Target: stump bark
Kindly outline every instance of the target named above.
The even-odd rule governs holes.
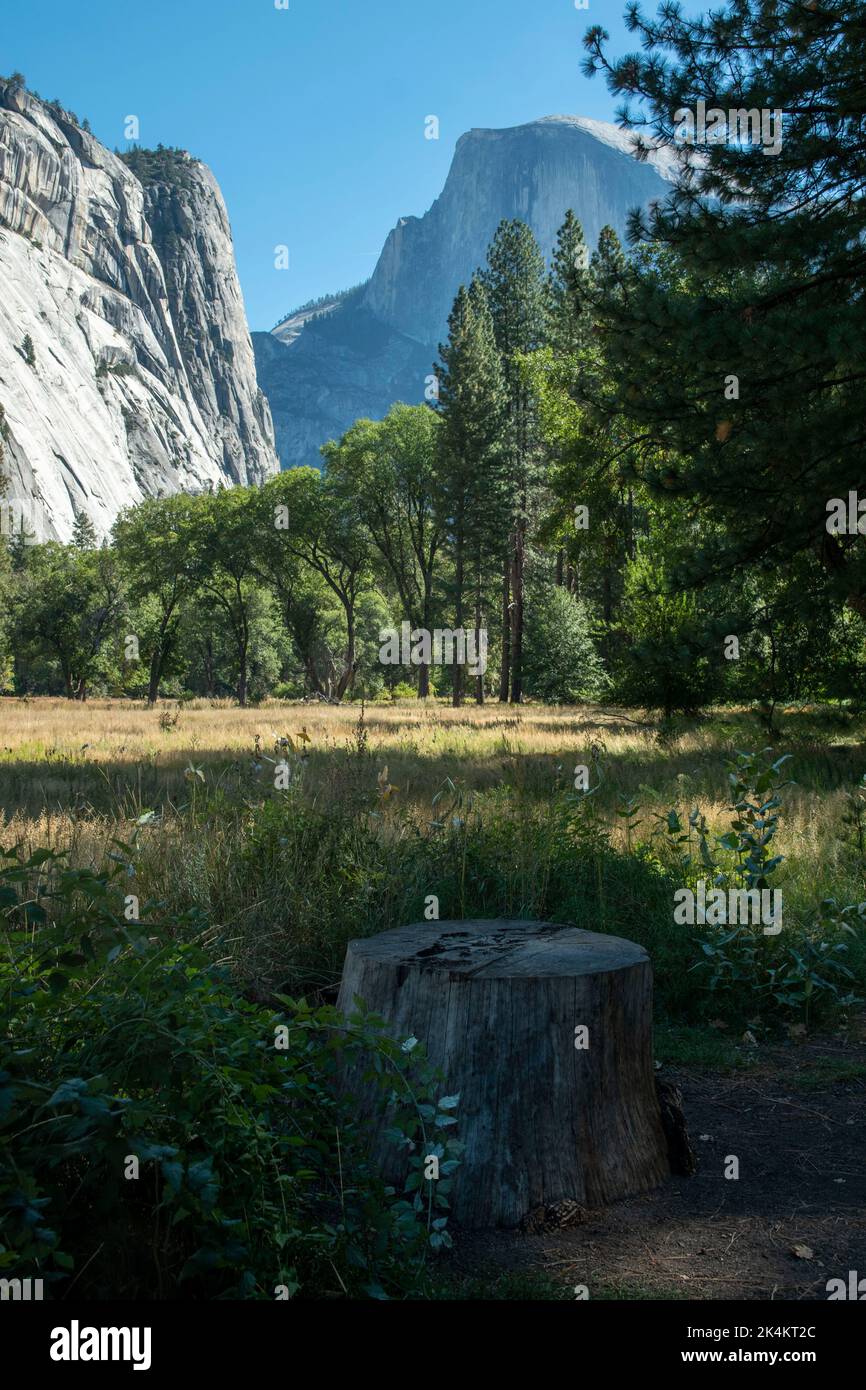
[[[653,1188],[670,1174],[667,1145],[655,1089],[652,1044],[652,971],[646,951],[630,941],[562,925],[509,920],[418,923],[349,943],[337,1007],[350,1015],[355,996],[386,1019],[395,1038],[418,1037],[445,1078],[447,1091],[460,1094],[457,1134],[465,1146],[450,1198],[452,1218],[465,1227],[516,1226],[533,1210],[569,1201],[592,1207]],[[387,1116],[374,1131],[374,1155],[389,1181],[399,1181],[404,1161],[385,1138]],[[365,1110],[363,1091],[356,1099]]]

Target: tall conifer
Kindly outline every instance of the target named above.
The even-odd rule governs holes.
[[[488,253],[487,268],[481,276],[488,297],[497,347],[501,356],[503,376],[508,399],[507,464],[512,517],[511,557],[506,557],[503,570],[503,647],[500,700],[507,700],[510,668],[512,702],[519,703],[522,697],[525,556],[533,492],[537,481],[540,462],[540,441],[534,401],[520,359],[540,347],[544,340],[546,297],[545,263],[530,227],[518,220],[501,222]]]
[[[508,400],[489,307],[484,289],[476,277],[468,289],[460,286],[449,320],[449,341],[440,347],[441,364],[437,369],[442,427],[441,503],[451,538],[454,560],[454,626],[459,629],[464,626],[467,590],[471,581],[475,595],[475,624],[477,629],[485,563],[501,536],[507,511],[503,480],[504,444]],[[463,671],[455,665],[453,676],[453,704],[460,705],[464,694]]]
[[[864,196],[864,71],[866,67],[866,0],[732,0],[702,17],[665,3],[654,20],[630,5],[628,22],[641,50],[609,63],[602,29],[588,31],[586,69],[605,71],[612,91],[639,101],[640,109],[621,108],[621,121],[678,151],[680,168],[672,200],[633,218],[631,232],[645,241],[627,275],[609,279],[606,301],[599,310],[614,389],[605,404],[606,415],[632,424],[640,474],[658,496],[685,496],[714,526],[682,571],[683,581],[706,581],[757,566],[795,571],[798,556],[810,556],[831,578],[839,601],[866,617],[866,546],[856,527],[828,531],[828,504],[854,491],[865,498],[863,391],[866,378],[866,203]],[[699,145],[698,115],[722,112],[722,129]]]

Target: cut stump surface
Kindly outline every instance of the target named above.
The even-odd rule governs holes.
[[[465,1147],[449,1200],[454,1221],[468,1227],[516,1226],[533,1210],[570,1200],[591,1208],[652,1188],[669,1176],[667,1145],[655,1091],[652,1043],[652,970],[646,951],[628,940],[561,925],[511,919],[418,923],[349,943],[337,1006],[351,1015],[356,997],[387,1020],[395,1038],[418,1037],[445,1078],[447,1092],[459,1093],[457,1134]],[[405,1161],[384,1136],[389,1124],[384,1116],[374,1134],[374,1155],[390,1181],[399,1181]]]

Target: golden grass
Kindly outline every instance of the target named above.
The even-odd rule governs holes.
[[[136,890],[174,913],[198,906],[224,934],[223,948],[247,980],[321,986],[334,981],[345,940],[367,917],[381,928],[417,918],[431,872],[448,875],[448,865],[437,861],[432,823],[457,813],[512,845],[507,861],[494,863],[500,912],[544,900],[546,850],[536,831],[559,790],[570,790],[579,763],[600,769],[602,781],[593,800],[616,848],[650,847],[669,867],[672,859],[660,842],[662,820],[672,807],[685,819],[698,806],[716,833],[730,828],[725,761],[737,751],[763,749],[769,741],[750,711],[722,711],[666,729],[639,711],[577,708],[421,705],[413,701],[366,707],[274,703],[245,711],[226,701],[185,703],[171,728],[160,725],[179,708],[175,702],[151,710],[130,701],[0,700],[0,845],[68,850],[71,864],[102,869],[115,840],[136,840]],[[792,753],[775,851],[785,857],[774,883],[785,891],[785,921],[798,931],[817,921],[819,899],[832,896],[845,905],[866,899],[865,856],[843,819],[866,765],[862,728],[833,711],[790,711],[775,751]],[[298,833],[272,870],[256,871],[261,802],[273,798],[274,740],[288,736],[305,752],[299,794],[328,825],[349,827],[347,840],[305,841],[302,822]],[[621,932],[640,940],[632,914],[644,912],[641,861],[634,859],[634,897]],[[386,767],[396,791],[383,805],[378,802],[378,779]],[[489,891],[489,864],[470,891]],[[136,823],[146,810],[157,814],[136,832]],[[419,847],[407,870],[405,844]],[[628,823],[621,813],[628,801],[636,808]],[[401,867],[390,874],[390,845]],[[448,792],[433,811],[433,798],[445,785]]]
[[[640,711],[623,712],[595,707],[468,705],[458,711],[442,704],[407,701],[389,704],[335,706],[275,702],[245,710],[229,702],[196,700],[181,706],[175,726],[163,729],[160,720],[179,711],[172,701],[151,709],[132,701],[97,699],[81,704],[59,699],[0,699],[0,823],[9,835],[36,843],[103,842],[115,826],[145,809],[182,804],[189,798],[188,765],[201,769],[210,787],[250,775],[258,735],[262,754],[274,758],[274,738],[308,733],[309,761],[304,785],[319,799],[342,795],[343,773],[362,739],[371,754],[370,781],[386,764],[401,805],[425,809],[448,777],[466,793],[505,786],[529,797],[548,797],[557,786],[571,786],[576,765],[590,762],[592,747],[599,749],[605,776],[599,800],[619,842],[625,838],[624,822],[614,814],[623,797],[635,797],[641,809],[641,836],[648,834],[653,816],[675,805],[686,811],[698,804],[713,825],[726,819],[725,760],[738,748],[761,748],[769,742],[754,717],[744,711],[722,712],[710,719],[690,721],[661,738],[658,724]],[[795,784],[786,791],[781,847],[809,873],[819,861],[833,878],[845,795],[866,771],[862,729],[821,723],[820,711],[789,713],[777,749],[794,753],[790,768]]]

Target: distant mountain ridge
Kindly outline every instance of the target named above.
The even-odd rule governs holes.
[[[548,260],[567,210],[574,209],[591,249],[606,224],[624,238],[629,211],[666,197],[676,173],[675,152],[656,148],[643,163],[632,154],[632,136],[613,125],[579,116],[553,116],[508,129],[473,129],[460,137],[443,191],[424,216],[403,216],[388,236],[370,281],[347,296],[337,295],[313,314],[289,316],[269,334],[253,334],[259,378],[272,406],[281,466],[319,463],[318,446],[346,430],[358,416],[381,417],[395,400],[422,401],[457,289],[485,261],[487,249],[501,219],[519,218],[529,224]]]

